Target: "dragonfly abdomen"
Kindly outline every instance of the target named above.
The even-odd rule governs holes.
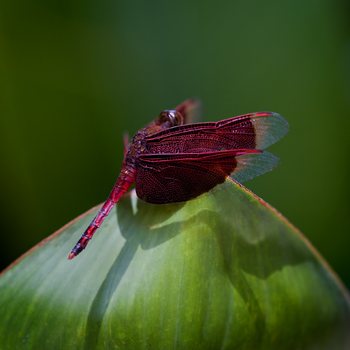
[[[121,171],[116,183],[113,188],[108,198],[98,213],[92,221],[79,240],[74,247],[69,255],[68,259],[71,260],[72,259],[84,250],[96,231],[101,225],[110,212],[113,207],[120,198],[131,186],[135,180],[135,176],[136,172],[134,167],[132,165],[128,165],[124,163]]]

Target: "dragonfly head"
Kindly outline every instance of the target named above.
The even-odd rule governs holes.
[[[159,122],[160,125],[164,127],[164,129],[170,127],[181,125],[183,125],[184,121],[183,117],[178,111],[174,110],[164,110],[159,116],[158,118]]]

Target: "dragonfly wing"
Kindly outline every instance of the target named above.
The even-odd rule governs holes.
[[[216,123],[216,126],[220,133],[224,135],[236,135],[240,137],[242,143],[244,144],[246,138],[252,137],[254,135],[255,148],[260,149],[264,149],[276,142],[285,136],[289,129],[289,125],[285,118],[278,114],[273,112],[260,112],[256,113],[245,115],[224,120]]]
[[[244,149],[264,149],[276,142],[287,133],[289,127],[287,122],[283,117],[276,113],[270,112],[260,112],[232,118],[217,122],[189,124],[174,127],[146,137],[147,150],[151,153],[192,153],[209,152],[225,150]]]
[[[252,150],[237,150],[233,151],[224,151],[195,154],[149,154],[140,156],[136,169],[136,192],[139,198],[146,202],[156,204],[161,204],[181,202],[193,199],[215,187],[217,185],[224,182],[227,176],[233,173],[239,164],[240,157],[252,153],[259,153],[262,151]]]
[[[279,163],[279,158],[275,155],[266,151],[259,153],[247,153],[237,157],[237,165],[233,172],[231,173],[230,177],[237,181],[241,183],[250,180],[274,169]]]
[[[180,104],[174,109],[177,111],[183,116],[184,120],[184,124],[199,122],[202,118],[203,111],[202,104],[199,100],[195,98],[190,98],[192,99],[188,99]]]

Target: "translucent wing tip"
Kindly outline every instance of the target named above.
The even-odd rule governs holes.
[[[273,112],[269,112],[272,114],[275,121],[275,124],[278,125],[280,138],[282,138],[288,133],[289,129],[289,124],[287,120],[281,115],[277,113]]]
[[[264,151],[260,153],[248,153],[237,157],[237,166],[233,173],[229,176],[240,183],[250,180],[272,170],[278,166],[279,162],[279,158],[275,155],[267,151]]]
[[[284,117],[277,113],[273,112],[257,112],[252,117],[252,121],[256,130],[256,147],[259,149],[263,149],[273,144],[281,139],[288,133],[289,129],[289,125],[287,121]]]

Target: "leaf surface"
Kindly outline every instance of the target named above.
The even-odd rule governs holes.
[[[304,237],[274,209],[240,185],[225,183],[227,188],[185,203],[156,206],[141,202],[134,193],[124,196],[113,210],[84,252],[71,261],[66,260],[69,252],[100,208],[94,208],[70,223],[27,253],[0,276],[0,349],[7,349],[201,349],[350,349],[350,310],[348,293],[323,259]]]

